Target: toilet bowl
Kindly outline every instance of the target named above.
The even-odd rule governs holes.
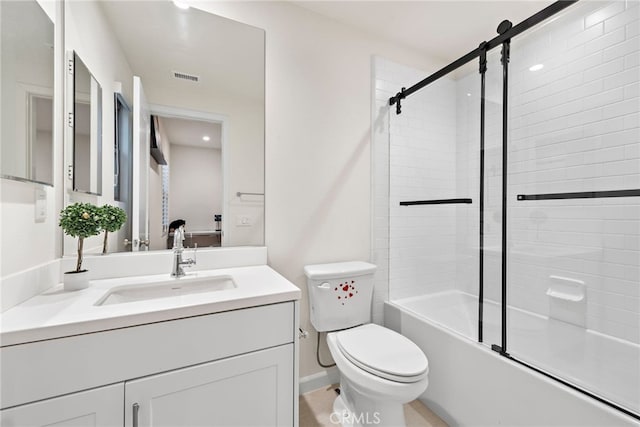
[[[400,334],[375,324],[366,324],[344,331],[332,332],[327,335],[327,344],[340,374],[340,387],[341,393],[334,403],[334,413],[341,414],[343,425],[356,426],[371,424],[382,426],[406,426],[404,415],[403,405],[419,397],[428,387],[428,362],[422,351],[412,342]],[[345,333],[349,333],[354,342],[350,345],[363,347],[346,349],[343,343]],[[397,346],[400,341],[403,345]]]
[[[317,331],[327,331],[327,345],[340,373],[340,394],[334,402],[334,410],[330,417],[332,423],[348,427],[358,427],[367,425],[388,426],[406,426],[403,405],[417,398],[426,390],[428,383],[428,360],[419,347],[406,337],[382,326],[370,323],[374,265],[362,262],[348,262],[307,266],[305,270],[308,280],[311,310],[311,321]]]

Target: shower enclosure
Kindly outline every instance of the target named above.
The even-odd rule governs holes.
[[[502,356],[567,385],[640,420],[640,127],[640,8],[637,1],[558,2],[514,27],[503,21],[497,37],[410,88],[403,89],[389,100],[388,264],[389,300],[494,350]]]

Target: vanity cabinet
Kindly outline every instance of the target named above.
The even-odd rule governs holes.
[[[4,427],[41,426],[62,427],[69,427],[73,426],[82,427],[107,427],[121,425],[124,415],[124,408],[122,404],[124,397],[124,383],[94,389],[24,405],[1,411],[0,425]]]
[[[4,347],[0,349],[2,394],[1,426],[120,426],[135,427],[167,425],[176,426],[215,425],[234,426],[297,426],[296,354],[297,350],[297,301],[285,302],[215,313]]]
[[[126,383],[125,427],[146,426],[289,426],[293,425],[292,356],[292,344],[174,371]]]

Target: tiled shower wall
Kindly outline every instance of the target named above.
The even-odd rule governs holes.
[[[544,315],[550,315],[548,290],[551,284],[550,275],[583,281],[586,289],[586,328],[640,343],[640,200],[633,198],[576,199],[551,201],[516,201],[516,195],[626,189],[640,188],[639,70],[638,2],[582,2],[549,24],[515,38],[512,43],[510,68],[509,149],[509,207],[508,304]],[[487,138],[485,178],[485,297],[500,302],[500,255],[501,137],[499,132],[502,103],[499,48],[489,54],[487,81]],[[458,265],[457,288],[476,294],[477,280],[471,272],[477,263],[477,255],[468,242],[477,232],[477,211],[467,217],[458,216],[458,254],[467,252],[469,261]],[[473,141],[458,137],[458,185],[477,195],[478,156]],[[469,75],[458,80],[459,91],[472,91],[477,77]],[[543,70],[529,71],[534,64],[543,64]]]
[[[584,281],[586,289],[586,328],[640,343],[640,200],[636,198],[581,199],[558,201],[516,201],[516,194],[527,194],[640,188],[639,70],[639,2],[580,2],[551,23],[513,39],[510,68],[509,219],[509,304],[548,316],[550,275],[556,275]],[[391,267],[388,285],[385,274],[378,275],[378,295],[397,299],[453,288],[477,294],[478,188],[478,138],[472,130],[479,125],[479,109],[475,108],[479,85],[477,70],[461,72],[404,100],[402,116],[389,115],[386,102],[401,86],[409,86],[427,75],[378,58],[374,62],[376,101],[374,116],[382,123],[374,137],[375,246],[374,257],[385,268]],[[501,73],[498,49],[490,53],[487,77],[487,124],[485,183],[485,229],[486,235],[485,296],[499,301],[501,146]],[[472,197],[474,205],[411,207],[397,207],[400,199]],[[534,73],[528,68],[541,62],[545,68]],[[385,131],[391,145],[384,147]]]
[[[455,285],[456,261],[455,231],[456,225],[455,206],[399,206],[400,201],[450,198],[455,197],[456,178],[455,125],[455,82],[450,79],[443,79],[403,101],[403,114],[395,115],[395,107],[388,108],[388,99],[404,85],[422,80],[427,73],[402,66],[380,58],[374,58],[377,109],[380,121],[385,115],[389,131],[374,142],[374,161],[387,162],[388,172],[385,178],[381,168],[373,182],[381,182],[374,190],[381,209],[389,209],[388,225],[389,295],[391,299],[399,299],[449,289]],[[376,227],[387,227],[384,217],[378,216],[375,220]],[[380,245],[385,238],[381,232],[375,239]],[[386,196],[382,183],[388,179]]]
[[[546,294],[551,274],[584,281],[586,288],[586,328],[640,343],[640,197],[516,202],[516,194],[527,194],[634,189],[640,188],[640,98],[640,39],[638,35],[640,9],[638,1],[580,2],[560,19],[513,40],[511,56],[509,173],[510,237],[513,253],[509,262],[510,304],[543,314],[548,314],[548,298]],[[544,69],[533,72],[528,69],[535,64],[544,64]]]

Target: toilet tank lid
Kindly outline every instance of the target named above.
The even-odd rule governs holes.
[[[308,265],[304,267],[305,274],[309,279],[316,280],[320,280],[347,277],[352,277],[370,274],[374,273],[376,269],[376,265],[360,261],[352,261],[348,262],[343,262],[322,264]]]

